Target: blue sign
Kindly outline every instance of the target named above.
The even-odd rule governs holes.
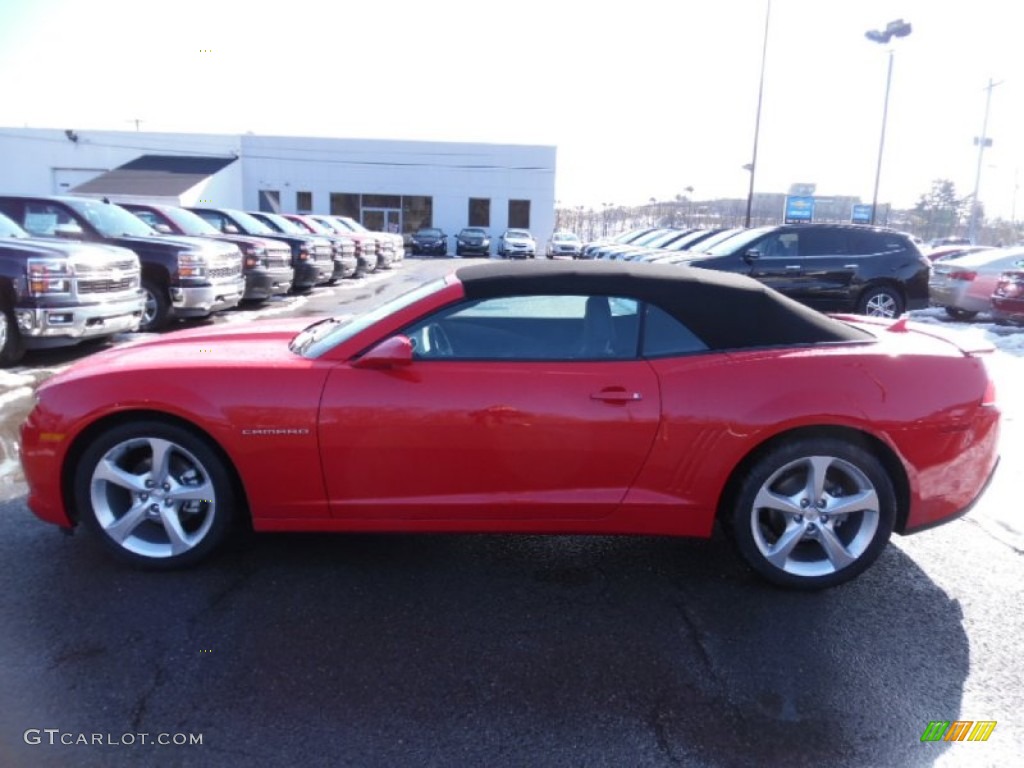
[[[851,221],[852,223],[861,224],[867,224],[871,222],[871,218],[872,206],[869,204],[855,204],[852,206]]]
[[[785,204],[784,222],[788,224],[791,223],[803,223],[813,221],[813,217],[815,200],[814,196],[787,196]]]

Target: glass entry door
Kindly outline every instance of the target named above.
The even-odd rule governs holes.
[[[382,232],[401,233],[401,209],[374,208],[362,208],[362,224],[369,230]]]

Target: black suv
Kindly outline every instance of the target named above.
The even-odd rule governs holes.
[[[853,311],[861,314],[894,318],[907,310],[928,307],[929,264],[909,235],[884,228],[853,225],[805,224],[755,228],[734,236],[680,264],[746,274],[804,304],[823,311]]]

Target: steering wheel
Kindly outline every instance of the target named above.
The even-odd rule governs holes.
[[[440,357],[449,357],[454,354],[452,346],[448,337],[442,326],[436,323],[432,323],[425,328],[426,335],[429,346]]]

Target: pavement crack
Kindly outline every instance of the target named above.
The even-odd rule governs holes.
[[[166,674],[162,664],[157,664],[153,679],[148,687],[140,694],[132,708],[131,729],[136,732],[140,732],[143,720],[144,720],[148,711],[149,703],[152,696],[163,684],[166,678]]]

